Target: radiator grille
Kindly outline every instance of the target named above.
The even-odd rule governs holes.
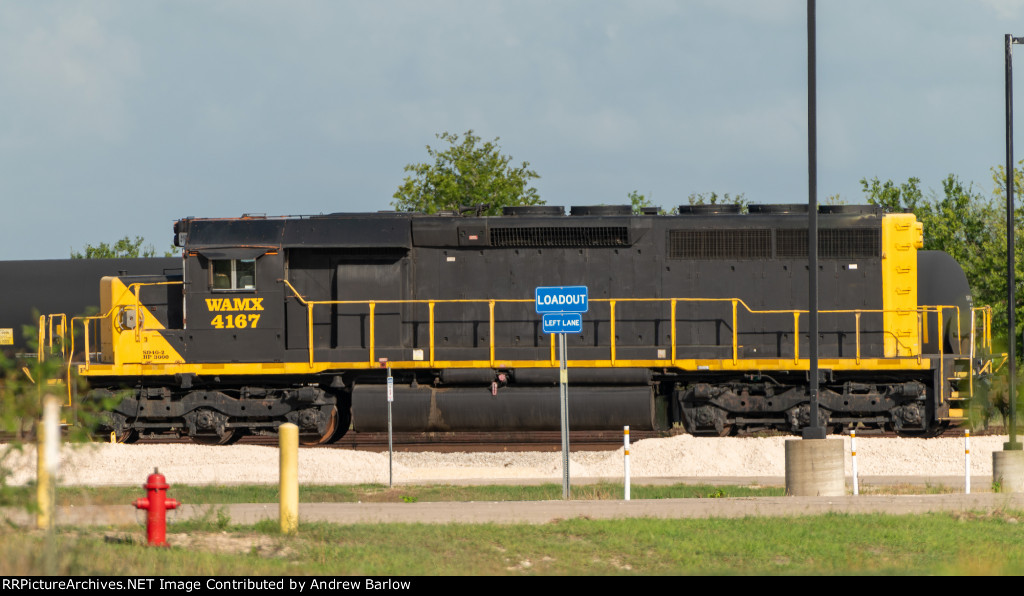
[[[823,258],[866,258],[879,257],[881,253],[881,230],[877,228],[856,228],[834,229],[818,229],[818,257]],[[783,229],[776,231],[776,253],[778,258],[806,258],[808,254],[808,231],[804,229]]]
[[[628,228],[624,226],[612,226],[610,227],[518,227],[490,228],[490,245],[497,247],[582,247],[629,246]]]
[[[769,259],[771,255],[771,229],[716,229],[688,230],[669,230],[667,242],[669,259]]]

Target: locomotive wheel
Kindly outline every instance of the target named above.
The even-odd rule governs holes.
[[[349,408],[338,410],[338,421],[333,435],[326,440],[325,444],[332,444],[337,442],[349,431],[351,424],[351,411]]]
[[[109,432],[102,432],[96,435],[96,440],[104,442],[109,441],[111,432],[114,436],[114,442],[121,444],[131,444],[137,442],[140,437],[138,430],[131,427],[127,418],[119,413],[113,412],[107,414],[109,426],[107,426]]]
[[[309,434],[300,433],[299,441],[301,445],[310,446],[329,443],[338,429],[339,415],[338,410],[335,406],[331,411],[331,418],[327,428],[321,436],[315,433]]]
[[[139,434],[137,429],[128,429],[120,433],[115,432],[114,435],[115,442],[121,444],[129,444],[136,443],[139,439]]]
[[[219,435],[215,434],[202,434],[190,435],[190,439],[193,443],[207,445],[230,445],[235,443],[243,437],[243,430],[227,429],[224,433]]]

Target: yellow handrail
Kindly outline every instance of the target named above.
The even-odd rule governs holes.
[[[308,364],[311,370],[317,364],[314,331],[314,309],[328,305],[366,305],[369,311],[368,364],[372,367],[377,364],[376,317],[378,304],[426,304],[429,312],[429,366],[438,365],[436,346],[436,304],[488,304],[488,360],[474,361],[462,365],[501,367],[496,338],[496,308],[499,303],[531,303],[532,299],[443,299],[333,300],[311,300],[299,293],[288,280],[280,279],[282,283],[306,309]],[[672,297],[667,298],[593,298],[594,303],[609,303],[610,333],[609,348],[611,366],[636,366],[640,361],[620,358],[616,335],[621,303],[635,302],[650,303],[668,303],[670,308],[671,352],[668,356],[661,349],[659,358],[649,361],[677,367],[679,362],[677,314],[679,302],[703,303],[728,302],[731,312],[731,358],[733,367],[740,362],[740,306],[748,315],[793,315],[793,363],[800,365],[800,316],[808,311],[799,309],[753,310],[741,298],[708,298]],[[853,314],[856,338],[856,364],[860,365],[863,358],[861,334],[862,315],[868,313],[903,312],[917,312],[920,318],[931,312],[939,314],[938,330],[941,339],[944,310],[951,309],[957,313],[956,339],[961,339],[959,308],[951,305],[922,306],[915,310],[901,309],[887,311],[882,309],[820,310],[823,315]],[[83,323],[86,350],[84,371],[91,365],[90,342],[90,323],[117,316],[117,311],[125,306],[125,299],[114,299],[115,306],[102,315],[73,317],[70,324],[71,348],[70,354],[74,354],[74,326],[77,320]],[[129,305],[133,304],[138,314],[134,334],[137,342],[147,331],[145,318],[141,316],[141,287],[149,285],[175,285],[183,282],[132,283],[127,288],[132,294]],[[920,363],[923,350],[923,330],[919,331],[916,343],[905,344],[905,339],[888,330],[882,332],[896,339],[896,358],[915,354]],[[979,307],[971,310],[982,310],[981,335],[983,345],[991,345],[991,308]],[[552,334],[549,366],[557,366],[555,340]],[[971,323],[971,341],[978,335],[977,324]],[[944,385],[940,390],[940,399],[944,401],[948,394]],[[944,341],[939,341],[939,357],[944,356]],[[365,361],[349,363],[357,367],[368,366]],[[531,361],[519,365],[538,366],[539,362]],[[940,363],[940,375],[944,378],[944,363]],[[444,360],[440,365],[450,365]]]
[[[615,308],[616,300],[609,300],[610,308],[610,359],[614,367],[616,357],[616,336],[615,313]]]
[[[307,306],[309,365],[315,364],[313,335],[312,330],[313,308],[322,305],[367,305],[369,310],[369,361],[373,365],[376,354],[376,332],[375,313],[377,304],[427,304],[429,309],[429,348],[431,365],[436,361],[435,342],[435,307],[437,303],[488,304],[488,362],[494,367],[497,362],[495,339],[495,319],[494,312],[496,303],[531,303],[533,299],[439,299],[333,300],[314,301],[302,296],[287,279],[280,280],[291,291],[299,302]],[[675,297],[671,298],[594,298],[591,302],[609,302],[610,336],[609,347],[610,361],[614,367],[617,360],[616,319],[616,308],[619,302],[669,302],[671,311],[671,348],[670,363],[675,364],[678,358],[676,314],[678,302],[696,302],[701,303],[730,302],[732,313],[732,328],[731,349],[733,365],[739,362],[738,306],[742,306],[746,312],[752,315],[792,314],[794,320],[793,361],[799,364],[799,316],[809,311],[800,309],[764,310],[751,309],[741,298],[697,298]],[[887,312],[913,312],[906,309],[887,310],[881,309],[854,309],[850,310],[820,310],[818,314],[853,314],[855,319],[856,349],[856,363],[861,363],[861,314],[883,314]],[[954,305],[920,306],[917,313],[936,312],[939,316],[939,334],[942,335],[942,313],[946,308],[957,311],[957,338],[959,343],[961,335],[958,307]],[[908,345],[897,335],[887,330],[883,333],[890,333],[897,343],[897,358],[902,348],[911,353],[916,351],[918,360],[922,357],[922,344]],[[556,361],[554,339],[552,335],[551,356],[552,366]],[[939,341],[940,357],[944,354],[944,342]],[[986,322],[985,332],[990,333]],[[972,337],[976,332],[972,325]]]
[[[531,299],[365,300],[334,300],[314,301],[302,296],[287,279],[280,280],[307,309],[308,362],[311,367],[315,364],[313,313],[315,307],[323,305],[367,305],[369,309],[369,362],[374,364],[376,355],[376,324],[375,317],[377,304],[427,304],[429,311],[429,361],[432,366],[436,362],[435,307],[438,303],[488,304],[488,327],[489,331],[488,350],[488,361],[493,367],[498,363],[495,339],[495,306],[499,303],[530,303]],[[739,361],[738,307],[742,306],[745,311],[752,315],[792,314],[794,321],[794,362],[799,363],[799,316],[809,311],[799,309],[767,310],[753,310],[741,298],[702,298],[675,297],[671,298],[594,298],[592,302],[609,302],[611,329],[609,350],[613,365],[618,360],[616,332],[616,308],[619,302],[669,302],[671,311],[671,352],[669,360],[673,365],[678,361],[677,340],[678,336],[677,315],[679,302],[695,302],[700,303],[729,302],[732,310],[732,328],[731,349],[733,365]],[[70,324],[71,346],[70,354],[74,353],[74,324],[82,320],[86,344],[85,369],[91,364],[89,322],[112,317],[122,305],[115,305],[108,312],[101,315],[73,317]],[[820,310],[819,314],[853,314],[855,318],[856,346],[856,363],[861,364],[861,314],[890,312],[881,309],[857,310]],[[165,282],[133,283],[128,286],[137,312],[141,313],[141,286],[180,285],[181,281]],[[957,340],[961,338],[959,307],[940,305],[920,307],[918,313],[936,312],[939,316],[939,331],[941,337],[942,313],[944,309],[954,309],[957,313]],[[981,333],[983,345],[991,346],[991,307],[976,307],[983,312]],[[138,314],[135,333],[137,342],[145,330],[146,320]],[[920,346],[905,345],[901,338],[894,335],[898,345],[912,352],[916,346],[918,359],[922,358]],[[557,362],[552,336],[551,363]],[[971,332],[972,342],[977,333],[976,326],[972,324]],[[940,357],[943,353],[944,342],[940,341]],[[906,308],[891,312],[907,312]]]

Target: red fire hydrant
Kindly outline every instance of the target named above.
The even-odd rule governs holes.
[[[158,472],[158,468],[154,468],[154,473],[148,476],[148,480],[144,487],[147,491],[147,497],[136,500],[134,504],[137,509],[147,509],[147,540],[149,545],[166,546],[166,510],[178,508],[179,503],[174,499],[167,498],[166,491],[169,487],[164,476]]]

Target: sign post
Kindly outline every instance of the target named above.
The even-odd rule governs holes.
[[[535,302],[536,312],[542,315],[542,328],[544,333],[557,333],[559,337],[560,369],[559,382],[563,476],[563,499],[570,499],[569,464],[569,424],[567,374],[567,364],[565,338],[565,333],[580,333],[582,329],[582,314],[588,310],[588,290],[586,286],[556,286],[554,287],[536,287],[535,292]]]
[[[390,366],[387,367],[387,396],[388,418],[388,432],[389,454],[389,488],[393,487],[392,460],[393,447],[392,444],[392,407],[394,391],[394,384]]]

